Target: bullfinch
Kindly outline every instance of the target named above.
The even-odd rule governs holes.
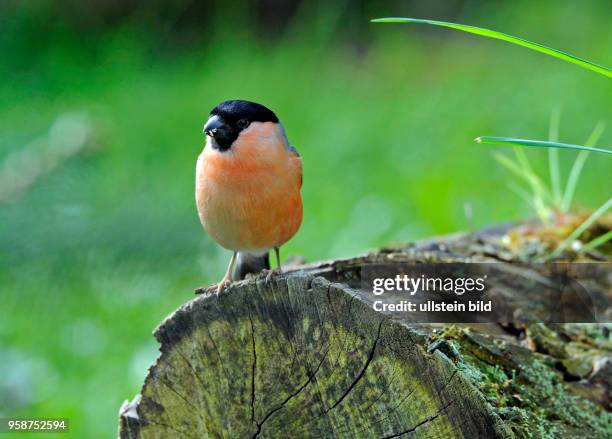
[[[294,236],[301,224],[303,212],[301,193],[302,179],[302,160],[295,148],[290,145],[283,128],[274,112],[262,105],[244,100],[229,100],[221,103],[212,110],[203,128],[206,138],[205,147],[197,159],[196,172],[196,204],[201,223],[210,237],[223,247],[233,252],[226,274],[216,288],[217,294],[234,280],[240,280],[250,273],[266,277],[267,282],[273,274],[281,273],[280,256],[280,247]],[[268,255],[271,248],[275,251],[277,267],[271,272]]]

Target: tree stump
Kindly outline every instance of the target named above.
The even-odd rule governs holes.
[[[612,344],[608,325],[526,323],[521,325],[483,324],[476,325],[416,324],[374,311],[368,298],[357,286],[360,271],[366,265],[383,261],[492,261],[507,265],[499,240],[506,228],[478,234],[465,234],[374,252],[362,257],[298,267],[267,285],[261,280],[248,280],[233,285],[218,296],[199,296],[182,306],[159,325],[154,334],[161,346],[161,355],[150,369],[140,394],[120,409],[120,438],[283,438],[287,437],[380,438],[411,437],[427,438],[612,437],[611,395],[612,381]],[[609,264],[596,278],[601,297],[611,299]],[[514,280],[533,276],[532,270],[514,268]]]

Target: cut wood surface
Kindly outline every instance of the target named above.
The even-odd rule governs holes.
[[[369,297],[358,288],[360,272],[365,264],[394,261],[496,261],[510,270],[512,258],[499,243],[507,229],[501,228],[478,234],[465,234],[373,252],[362,257],[294,267],[268,285],[259,279],[235,283],[218,296],[200,295],[170,315],[154,332],[162,354],[150,369],[140,393],[120,409],[120,438],[300,438],[372,438],[421,437],[425,438],[612,437],[611,395],[612,373],[612,347],[609,324],[564,324],[546,325],[529,318],[530,306],[523,307],[524,324],[419,324],[373,311]],[[610,272],[604,269],[597,274],[597,294],[610,300]],[[523,278],[534,278],[534,268],[511,269],[518,289]]]

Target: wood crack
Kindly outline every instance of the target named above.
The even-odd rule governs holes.
[[[253,359],[252,363],[251,390],[251,422],[255,422],[255,384],[256,376],[257,358],[255,338],[255,332],[254,325],[251,314],[249,312],[249,319],[251,327],[252,351],[252,355]]]
[[[201,415],[200,410],[183,395],[179,392],[169,383],[167,379],[163,378],[160,378],[160,382],[166,386],[166,387],[183,401],[196,412],[201,419],[204,420]]]
[[[435,414],[428,417],[414,426],[408,429],[401,432],[386,436],[381,439],[390,439],[399,437],[413,432],[424,425],[433,421],[439,417],[452,403],[452,402],[445,406]]]
[[[407,393],[407,394],[403,396],[399,402],[384,416],[370,423],[369,426],[359,431],[361,433],[367,431],[370,427],[385,421],[389,419],[392,415],[396,413],[398,409],[402,406],[409,397],[414,393],[415,389],[414,388]]]
[[[375,353],[380,337],[382,327],[384,320],[381,320],[378,326],[377,335],[369,354],[367,359],[363,367],[360,372],[350,385],[342,395],[331,407],[327,409],[324,413],[326,413],[332,410],[340,404],[357,384],[361,380],[374,357]]]
[[[253,280],[235,284],[219,301],[214,295],[197,297],[163,321],[154,334],[161,344],[161,353],[145,379],[140,398],[121,414],[120,438],[127,439],[150,437],[225,437],[241,435],[260,439],[268,436],[349,438],[362,436],[396,438],[440,435],[508,439],[516,435],[528,435],[531,426],[541,422],[550,431],[570,431],[581,437],[608,437],[610,417],[599,394],[577,395],[588,388],[556,385],[563,382],[551,360],[521,346],[516,337],[520,332],[537,346],[552,342],[550,349],[560,348],[533,324],[504,325],[504,332],[492,324],[467,325],[415,324],[409,317],[387,317],[373,311],[368,293],[354,287],[360,278],[342,274],[358,275],[358,269],[378,264],[428,264],[450,262],[441,251],[463,254],[464,261],[490,261],[466,237],[436,238],[437,246],[414,245],[384,250],[354,259],[315,266],[275,280],[271,288]],[[504,307],[521,306],[521,318],[536,322],[544,307],[520,302],[526,284],[540,288],[541,279],[551,275],[549,268],[496,263],[487,285],[489,294]],[[505,417],[499,407],[487,403],[486,388],[473,385],[459,362],[466,362],[483,371],[492,364],[508,371],[519,363],[525,366],[525,376],[539,378],[519,383],[526,393],[506,399],[521,417]],[[578,281],[585,280],[597,303],[610,299],[608,270],[599,267],[574,273]],[[573,342],[607,340],[607,333],[589,333],[577,327],[560,325],[550,329],[565,343],[566,330]],[[433,355],[428,350],[434,337],[456,342],[461,357]],[[492,347],[486,356],[471,345],[486,335],[485,351],[492,342],[501,354]],[[502,396],[514,395],[515,389],[500,386],[494,390]],[[543,408],[537,414],[524,408],[529,405]],[[564,404],[563,414],[555,410],[558,403]],[[333,278],[346,280],[349,284],[330,282]],[[551,383],[555,389],[554,398],[548,396]],[[589,351],[601,348],[599,344],[589,344]]]
[[[227,370],[224,363],[222,358],[221,353],[217,344],[208,325],[205,325],[206,331],[209,338],[211,342],[219,360],[219,363],[224,372],[226,379],[226,381],[228,381],[230,375]],[[205,352],[206,352],[201,346],[200,347],[204,353]]]
[[[454,369],[451,375],[444,385],[438,391],[438,393],[440,393],[445,390],[450,383],[452,381],[459,371],[458,367]]]
[[[314,379],[321,367],[325,360],[329,351],[329,346],[321,360],[313,372],[309,376],[307,380],[294,392],[273,409],[266,414],[262,420],[263,421],[257,423],[257,430],[253,436],[253,439],[257,438],[261,432],[264,424],[272,415],[282,409],[289,401],[303,392]]]

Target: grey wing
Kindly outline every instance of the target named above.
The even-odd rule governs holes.
[[[292,153],[294,153],[297,157],[301,157],[301,156],[297,150],[294,146],[290,145],[289,148]]]
[[[300,186],[302,185],[303,181],[303,174],[302,161],[301,156],[295,147],[290,145],[290,151],[293,157],[293,159],[299,161],[300,182]]]

